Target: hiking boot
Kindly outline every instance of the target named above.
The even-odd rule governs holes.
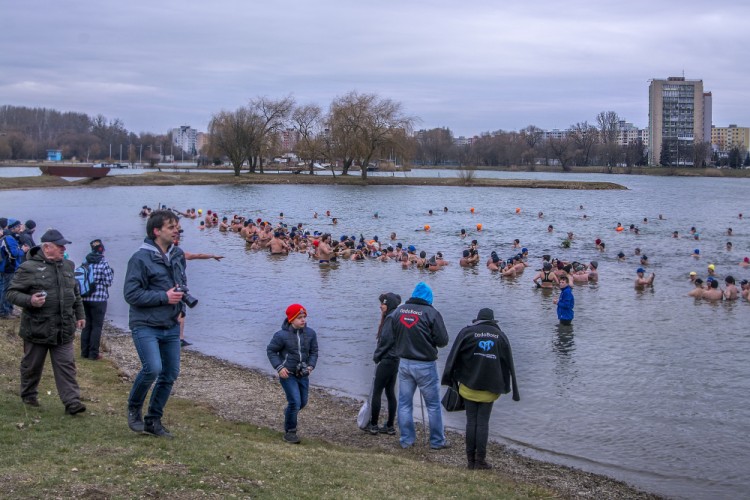
[[[144,423],[141,411],[141,407],[129,406],[128,409],[128,426],[132,431],[140,433],[144,431]]]
[[[433,450],[441,450],[451,448],[451,447],[450,443],[446,439],[442,445],[434,446],[429,447]]]
[[[86,407],[80,402],[75,402],[66,406],[65,412],[70,415],[75,415],[86,411]]]
[[[158,437],[173,438],[173,436],[167,429],[162,426],[160,418],[154,417],[146,417],[144,420],[144,426],[143,431],[144,433]]]
[[[383,426],[379,428],[379,433],[384,434],[393,435],[397,434],[394,426],[387,426],[385,423]]]
[[[288,431],[284,433],[283,439],[284,441],[291,444],[299,444],[301,441],[299,437],[297,435],[296,431]]]
[[[34,407],[40,407],[40,403],[36,397],[24,397],[26,398],[22,398],[23,403],[29,406]]]
[[[370,433],[368,434],[374,435],[378,435],[379,433],[379,426],[378,428],[377,424],[370,424],[365,430]]]
[[[486,452],[482,453],[477,452],[476,457],[475,470],[488,470],[493,468],[493,466],[485,460],[486,456]]]

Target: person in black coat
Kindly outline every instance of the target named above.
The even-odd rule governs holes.
[[[455,340],[448,358],[440,384],[449,386],[458,383],[459,393],[465,400],[466,414],[466,450],[469,469],[489,469],[493,466],[486,462],[486,452],[489,430],[489,420],[494,402],[502,394],[506,394],[512,391],[512,400],[520,401],[510,343],[497,324],[492,309],[482,308],[473,323],[460,331]]]
[[[379,295],[381,319],[377,334],[378,343],[372,359],[377,364],[373,387],[372,399],[370,403],[372,411],[370,425],[366,430],[371,434],[386,433],[390,435],[395,435],[394,421],[397,409],[397,401],[395,389],[399,366],[399,358],[395,351],[395,344],[388,345],[381,334],[386,323],[395,321],[390,315],[401,302],[401,297],[393,292]],[[380,429],[378,425],[379,414],[381,409],[381,399],[384,389],[388,403],[388,416],[387,421]]]

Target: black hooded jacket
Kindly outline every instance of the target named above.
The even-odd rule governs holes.
[[[388,293],[383,295],[381,301],[386,304],[386,308],[385,317],[378,331],[378,343],[372,359],[377,365],[382,359],[398,360],[399,358],[395,351],[395,343],[386,342],[382,333],[386,328],[392,329],[391,323],[393,320],[391,314],[401,302],[401,297],[393,293]]]
[[[461,330],[455,340],[445,366],[440,384],[450,386],[455,380],[473,390],[490,392],[496,394],[508,394],[512,389],[514,402],[520,400],[510,342],[494,320],[477,321]]]

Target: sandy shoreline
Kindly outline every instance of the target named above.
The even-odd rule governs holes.
[[[174,387],[173,396],[207,404],[220,416],[228,420],[245,422],[281,431],[283,427],[283,411],[286,401],[275,377],[257,370],[244,367],[188,349],[183,349],[181,373]],[[336,395],[324,388],[315,386],[313,377],[308,407],[300,413],[300,436],[317,438],[336,445],[372,449],[389,453],[410,455],[418,460],[465,468],[464,438],[457,432],[447,431],[452,447],[446,450],[432,451],[426,446],[417,446],[408,450],[401,450],[396,436],[372,436],[359,430],[355,421],[361,402],[355,399]],[[568,467],[527,458],[498,443],[491,443],[488,450],[488,460],[496,466],[491,473],[499,474],[512,481],[542,486],[555,492],[562,498],[620,499],[625,498],[655,499],[661,497],[641,491],[620,481]],[[129,332],[107,324],[103,338],[105,357],[113,362],[124,381],[132,381],[140,366]],[[418,440],[423,438],[418,424]]]

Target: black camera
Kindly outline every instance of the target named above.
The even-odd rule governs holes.
[[[188,293],[188,287],[185,285],[178,285],[173,289],[177,292],[182,292],[183,294],[182,301],[190,308],[194,308],[198,303],[198,299],[197,299]]]
[[[309,374],[309,367],[307,363],[303,361],[302,361],[297,364],[296,369],[296,376],[299,377],[307,377]]]

